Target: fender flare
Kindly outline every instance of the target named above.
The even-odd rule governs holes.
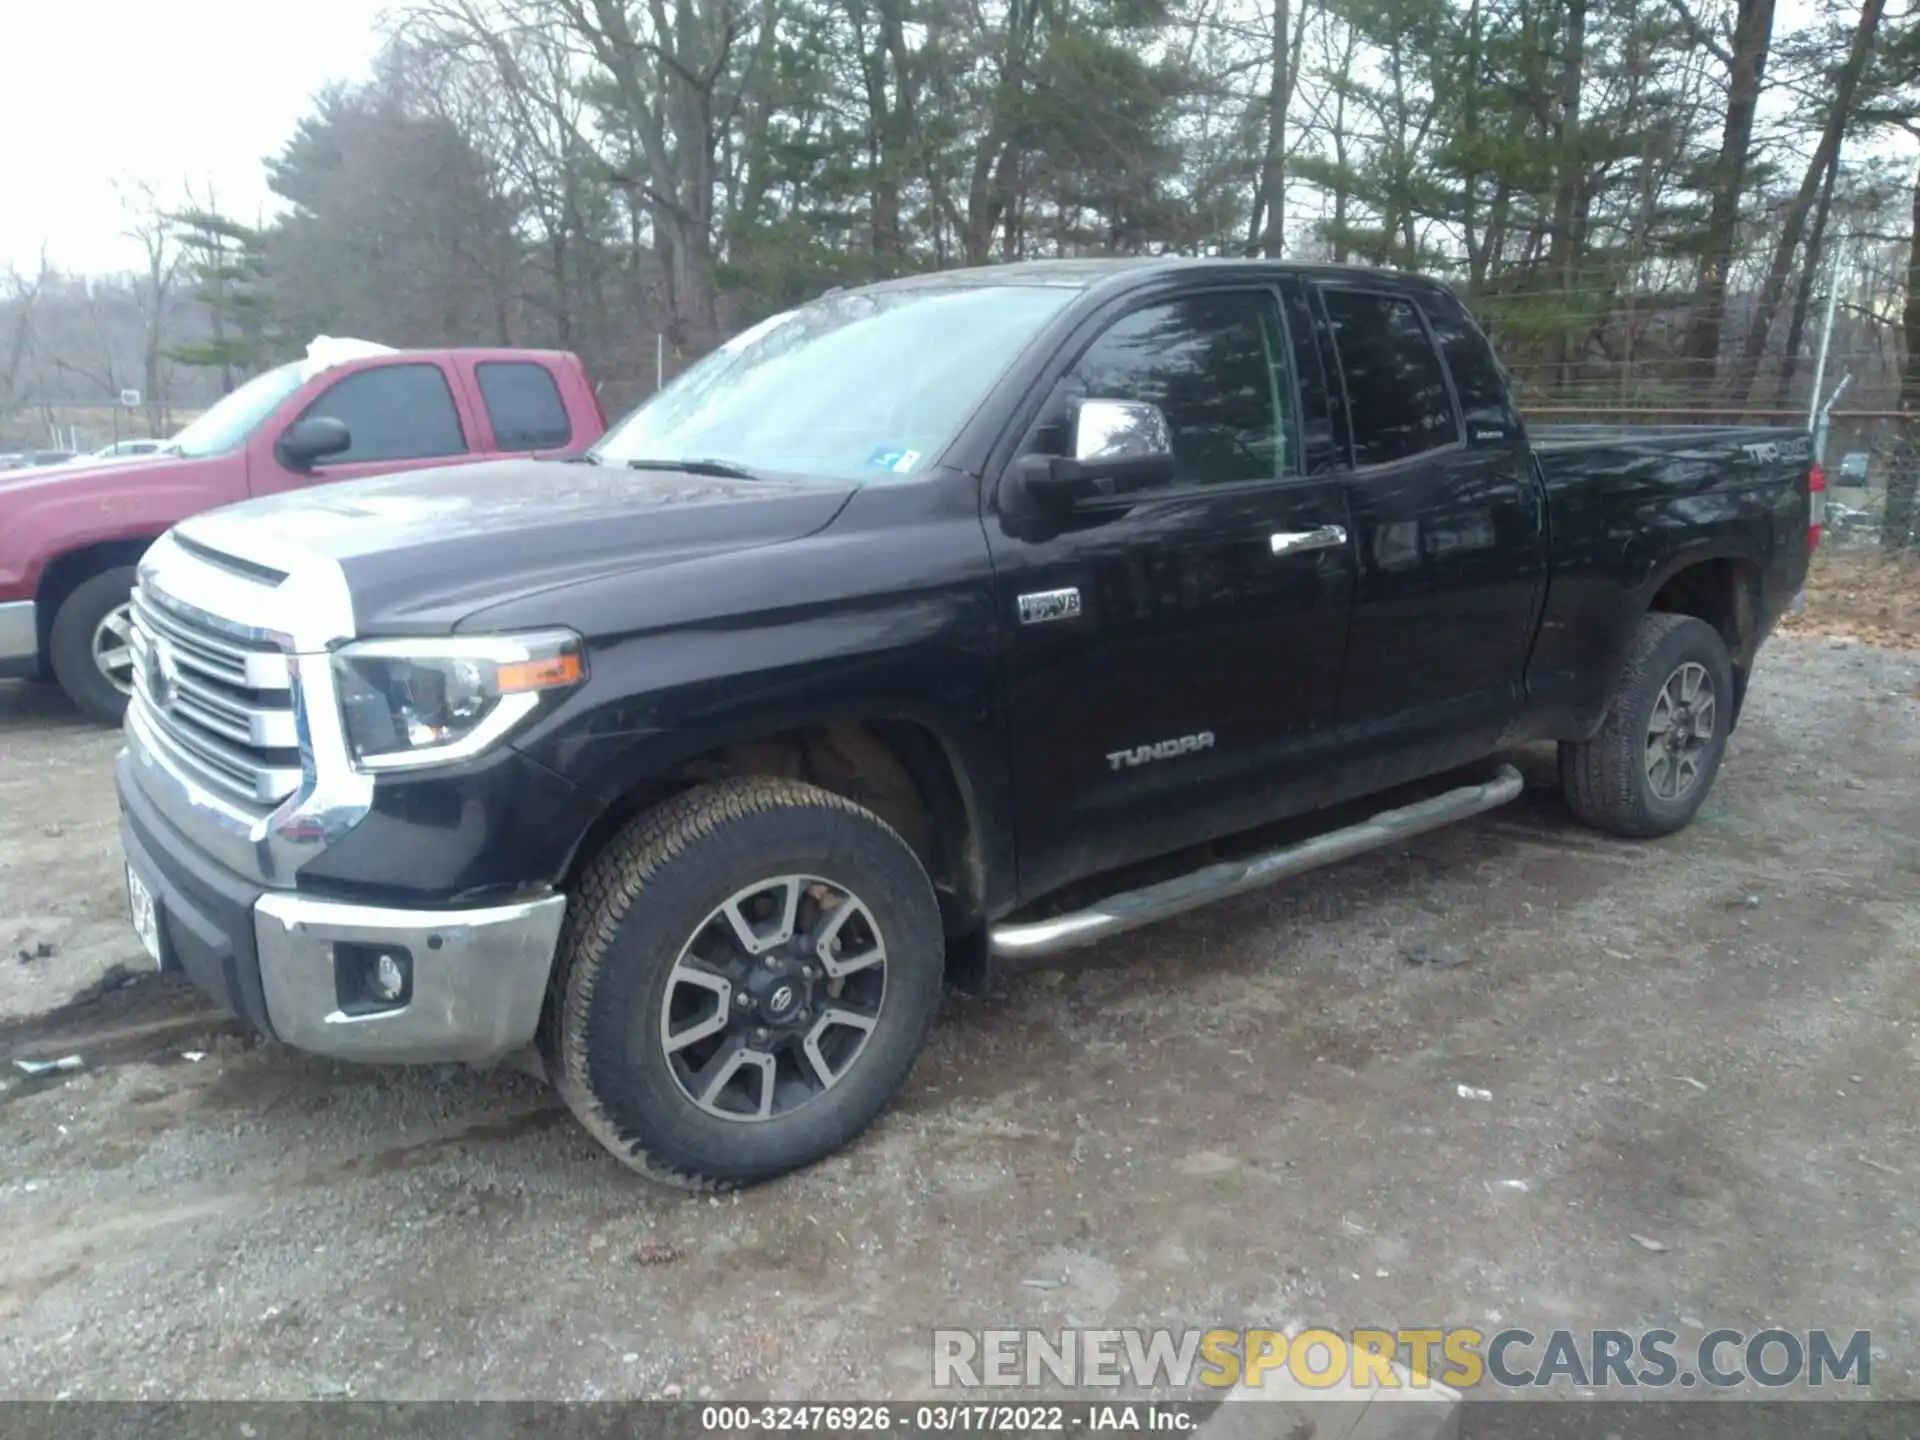
[[[698,762],[789,733],[840,724],[872,726],[903,725],[929,737],[938,757],[900,756],[923,794],[931,780],[949,783],[966,839],[963,853],[951,857],[963,892],[953,898],[960,908],[948,917],[951,925],[980,925],[1015,904],[1016,868],[1009,778],[1003,758],[982,721],[970,723],[927,704],[885,696],[853,696],[838,700],[738,710],[711,724],[677,721],[670,732],[655,733],[629,749],[592,789],[600,805],[597,820],[579,839],[566,867],[569,872],[636,809],[701,778]],[[943,778],[926,774],[929,760],[943,768]],[[939,798],[930,797],[935,823],[939,822]]]

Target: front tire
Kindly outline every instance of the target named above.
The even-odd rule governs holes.
[[[1599,734],[1587,742],[1563,742],[1558,749],[1562,789],[1575,816],[1597,829],[1628,838],[1650,838],[1675,832],[1691,822],[1711,789],[1727,743],[1733,704],[1732,668],[1723,639],[1713,627],[1697,617],[1653,612],[1642,619],[1610,698],[1607,718]]]
[[[651,1178],[694,1189],[727,1189],[792,1172],[845,1146],[869,1125],[908,1075],[940,998],[944,961],[941,921],[932,886],[909,846],[876,815],[833,793],[787,779],[741,778],[700,786],[639,817],[590,862],[568,912],[542,1027],[542,1054],[563,1098],[587,1129],[623,1163]]]
[[[51,667],[60,687],[87,717],[103,725],[120,725],[131,693],[132,673],[130,600],[136,576],[133,566],[112,568],[85,581],[68,595],[55,614],[49,644]]]

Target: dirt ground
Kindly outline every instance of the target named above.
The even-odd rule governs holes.
[[[1808,578],[1805,612],[1785,619],[1782,631],[1791,634],[1819,634],[1906,649],[1920,648],[1920,553],[1892,559],[1873,549],[1834,549],[1818,552]]]
[[[1799,632],[1770,642],[1715,794],[1691,830],[1657,844],[1618,844],[1577,828],[1546,785],[1491,816],[1006,977],[1003,998],[950,1001],[907,1092],[860,1144],[803,1175],[719,1202],[650,1190],[602,1155],[539,1084],[513,1073],[349,1068],[247,1040],[191,995],[149,975],[101,994],[102,970],[140,964],[124,910],[109,770],[118,737],[82,727],[47,690],[0,684],[0,1343],[0,1397],[604,1397],[662,1394],[872,1399],[926,1394],[932,1326],[1604,1326],[1872,1328],[1875,1395],[1920,1397],[1920,1134],[1920,654]],[[11,1061],[72,1053],[86,1068],[29,1080]],[[1423,946],[1457,965],[1409,964]]]

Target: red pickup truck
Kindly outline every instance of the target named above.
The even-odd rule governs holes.
[[[136,563],[149,544],[172,525],[194,514],[245,499],[363,476],[509,456],[562,454],[586,448],[605,431],[605,418],[579,359],[569,353],[510,349],[407,351],[321,339],[306,357],[255,377],[217,402],[173,438],[163,456],[96,465],[72,464],[0,477],[0,678],[54,678],[85,714],[106,723],[119,723],[132,685],[128,607]]]

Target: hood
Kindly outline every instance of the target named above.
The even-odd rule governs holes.
[[[205,460],[191,461],[172,455],[150,455],[103,460],[90,457],[60,464],[0,471],[0,502],[13,495],[61,489],[79,489],[91,483],[104,480],[116,485],[137,483],[136,477],[149,475],[158,470],[178,470],[206,464]]]
[[[352,594],[360,634],[442,633],[476,610],[592,578],[804,537],[828,525],[857,487],[851,483],[716,479],[679,472],[639,472],[616,466],[515,459],[433,469],[313,488],[231,506],[182,525],[183,535],[245,556],[248,531],[267,531],[274,541],[325,555],[340,563]]]

